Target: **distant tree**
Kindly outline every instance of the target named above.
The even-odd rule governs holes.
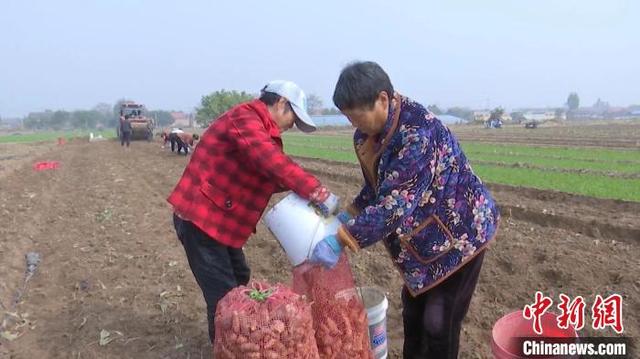
[[[29,113],[26,117],[22,119],[22,124],[24,128],[38,130],[52,129],[56,130],[77,128],[88,129],[95,128],[99,123],[103,123],[106,118],[111,116],[95,110],[78,110],[70,112],[61,110],[57,111],[47,110],[43,112],[35,112]]]
[[[491,111],[491,112],[489,120],[501,120],[504,113],[505,112],[503,108],[502,107],[498,107]]]
[[[514,123],[521,123],[521,122],[526,120],[526,119],[523,112],[517,111],[515,111],[510,113],[511,118]]]
[[[170,111],[160,110],[152,110],[154,111],[149,111],[148,116],[155,119],[158,126],[163,127],[170,125],[174,122],[174,119]]]
[[[196,122],[205,128],[213,120],[214,120],[229,109],[237,104],[252,100],[254,96],[243,91],[239,92],[234,90],[228,91],[223,89],[202,97],[200,106],[197,108],[196,117]]]
[[[113,105],[112,116],[112,121],[111,121],[115,126],[118,122],[120,114],[120,109],[123,103],[131,100],[123,98],[122,97],[121,99],[117,100],[115,104]]]
[[[108,116],[112,114],[112,105],[107,103],[99,103],[93,107],[92,111],[95,111],[100,113],[106,116]]]
[[[48,129],[52,128],[52,120],[54,112],[50,110],[46,110],[43,112],[33,112],[28,114],[23,120],[23,127],[27,129],[39,130],[44,129]]]
[[[558,120],[562,120],[565,115],[565,110],[562,108],[557,108],[555,111],[555,119]]]
[[[113,114],[113,107],[111,104],[103,103],[99,103],[93,107],[90,111],[92,116],[95,117],[95,123],[94,127],[102,126],[103,127],[112,127],[111,122]]]
[[[602,101],[599,97],[596,102],[593,106],[593,107],[601,112],[605,112],[609,110],[610,106],[608,102],[604,101]]]
[[[78,110],[71,113],[71,124],[73,128],[91,129],[96,127],[99,120],[99,117],[103,115],[97,111]]]
[[[570,93],[567,99],[566,105],[567,105],[570,111],[573,111],[579,108],[580,102],[579,95],[575,92],[571,92],[573,93]]]
[[[53,117],[51,119],[51,128],[55,130],[59,130],[70,126],[71,124],[71,113],[62,110],[58,110],[53,113]]]
[[[22,123],[24,128],[33,130],[38,129],[38,119],[34,116],[31,115],[33,114],[29,114],[23,119]]]
[[[460,118],[464,119],[468,121],[472,121],[473,119],[473,112],[471,109],[464,107],[452,107],[447,110],[446,114]]]
[[[326,108],[322,109],[321,114],[324,115],[339,115],[342,113],[337,108],[333,107],[331,108]]]
[[[311,115],[321,115],[323,110],[323,103],[322,99],[318,96],[314,94],[311,94],[307,96],[307,101],[308,113]]]
[[[29,113],[23,120],[23,126],[25,129],[29,129],[33,130],[42,128],[41,127],[40,119],[42,119],[34,113]]]
[[[434,104],[435,105],[430,105],[426,108],[435,115],[441,115],[443,113],[441,109],[438,106]]]

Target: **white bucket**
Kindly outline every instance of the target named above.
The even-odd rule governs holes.
[[[315,245],[327,235],[336,234],[341,224],[339,220],[334,216],[325,218],[318,214],[311,204],[294,193],[290,193],[265,214],[263,221],[279,242],[286,253],[292,265],[296,266],[304,262],[310,255]]]
[[[357,289],[359,291],[366,309],[369,327],[369,336],[373,353],[376,359],[386,359],[388,354],[387,327],[387,320],[386,315],[388,307],[388,301],[384,292],[376,288],[370,287],[361,287]]]

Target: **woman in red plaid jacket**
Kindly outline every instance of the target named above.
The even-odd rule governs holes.
[[[260,99],[238,105],[216,119],[203,134],[180,180],[168,199],[174,208],[174,224],[178,237],[185,249],[189,264],[197,282],[202,290],[207,306],[210,340],[214,341],[214,318],[217,302],[233,288],[248,283],[250,274],[242,249],[251,234],[255,232],[255,228],[273,193],[290,190],[311,201],[324,211],[329,212],[328,204],[338,201],[313,175],[306,172],[283,153],[281,133],[291,128],[294,124],[305,133],[315,131],[315,126],[306,111],[306,95],[297,85],[289,81],[272,81],[264,87]]]

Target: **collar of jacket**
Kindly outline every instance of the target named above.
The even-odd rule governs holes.
[[[397,128],[399,120],[399,114],[401,110],[402,102],[403,98],[400,94],[396,92],[393,98],[395,101],[395,107],[392,101],[389,106],[388,117],[386,121],[385,125],[379,137],[381,138],[380,145],[385,146],[387,142],[391,139]]]
[[[362,134],[364,141],[360,143],[354,143],[356,154],[362,168],[364,176],[377,195],[379,181],[378,176],[378,171],[379,161],[381,156],[389,142],[398,128],[402,102],[402,98],[397,92],[394,96],[395,102],[395,107],[391,104],[385,125],[381,133],[376,136],[369,136]]]
[[[267,105],[258,99],[246,103],[248,106],[257,113],[258,116],[264,125],[270,137],[275,138],[281,139],[281,132],[277,124],[273,119],[268,109]]]

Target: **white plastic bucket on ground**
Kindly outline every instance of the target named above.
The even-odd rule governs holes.
[[[325,218],[318,214],[311,204],[294,193],[290,193],[273,207],[264,217],[263,221],[279,242],[286,253],[292,265],[296,266],[304,262],[310,255],[315,245],[327,235],[336,234],[341,224],[335,216]]]
[[[370,287],[360,287],[358,290],[361,296],[366,309],[369,327],[369,336],[373,353],[376,359],[386,359],[388,354],[387,327],[387,319],[386,315],[388,307],[388,301],[384,292],[376,288]]]

